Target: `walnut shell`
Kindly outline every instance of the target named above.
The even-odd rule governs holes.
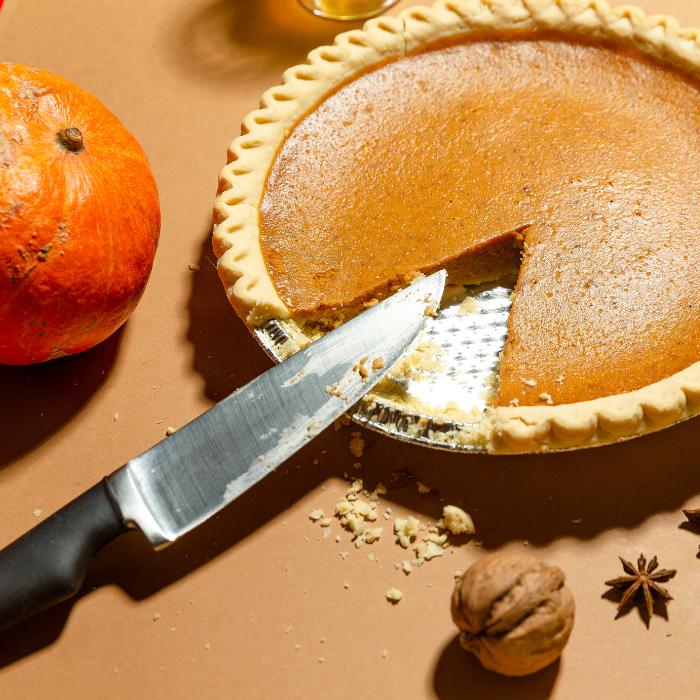
[[[564,584],[566,575],[558,568],[549,566],[535,557],[527,554],[510,552],[490,554],[469,568],[457,582],[452,599],[452,618],[461,631],[460,642],[465,649],[474,653],[485,668],[510,676],[520,676],[530,674],[540,670],[557,659],[565,647],[573,626],[574,614],[574,601],[570,591]]]

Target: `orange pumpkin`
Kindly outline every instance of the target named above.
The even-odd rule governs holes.
[[[91,94],[50,71],[0,62],[0,363],[15,365],[35,363],[87,350],[108,337],[127,319],[137,305],[151,270],[159,236],[160,212],[156,184],[145,153],[119,120]]]

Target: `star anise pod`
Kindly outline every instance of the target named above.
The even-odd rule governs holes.
[[[670,570],[664,569],[656,571],[658,564],[656,555],[649,563],[648,567],[644,555],[640,554],[637,568],[623,558],[619,557],[625,572],[630,575],[616,578],[605,582],[605,585],[621,588],[627,588],[618,607],[618,612],[633,599],[641,587],[643,593],[647,612],[650,620],[653,612],[653,595],[655,594],[666,600],[671,600],[672,598],[666,589],[660,586],[657,582],[666,582],[676,575],[676,570]]]

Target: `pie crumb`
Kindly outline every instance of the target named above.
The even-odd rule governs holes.
[[[379,527],[377,528],[373,528],[366,530],[365,535],[365,540],[369,545],[380,538],[383,532],[383,527]]]
[[[415,546],[415,550],[417,558],[427,561],[435,557],[442,556],[444,551],[442,545],[432,541],[424,541]]]
[[[392,586],[385,594],[385,598],[393,604],[398,603],[402,598],[402,592]]]
[[[317,509],[313,509],[315,510],[312,510],[309,516],[310,519],[315,522],[323,518],[324,514],[323,510]],[[329,520],[329,525],[330,523],[330,518]]]
[[[404,548],[408,547],[412,538],[416,536],[420,530],[421,522],[412,516],[407,519],[396,518],[394,529],[397,535],[399,544]]]
[[[448,505],[443,508],[443,520],[445,528],[455,535],[462,534],[468,534],[470,535],[475,533],[475,528],[471,516],[463,510],[455,506]]]
[[[402,562],[402,566],[403,572],[407,575],[411,573],[412,569],[410,562],[406,560]]]
[[[479,302],[473,297],[467,296],[462,303],[457,312],[457,316],[466,316],[472,314],[479,313],[480,309]]]
[[[361,437],[361,432],[356,432],[352,434],[352,438],[349,444],[349,448],[351,452],[356,458],[360,458],[363,454],[364,449],[365,445],[365,441]]]
[[[431,488],[419,482],[417,482],[418,489],[420,494],[426,494],[430,492]]]
[[[521,377],[521,382],[526,385],[531,387],[535,387],[537,383],[536,380],[532,379],[522,379]]]
[[[200,266],[196,264],[192,263],[190,263],[188,267],[189,267],[189,270],[194,271],[198,271],[200,270]]]
[[[174,427],[168,426],[166,430],[166,436],[168,436],[172,435],[176,431]]]
[[[42,515],[43,511],[39,509],[35,509],[32,514],[36,517],[40,517]]]

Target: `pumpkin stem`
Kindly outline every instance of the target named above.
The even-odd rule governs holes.
[[[60,130],[57,135],[59,143],[68,150],[72,152],[77,152],[84,149],[84,143],[83,136],[79,129],[75,127],[72,127]]]

